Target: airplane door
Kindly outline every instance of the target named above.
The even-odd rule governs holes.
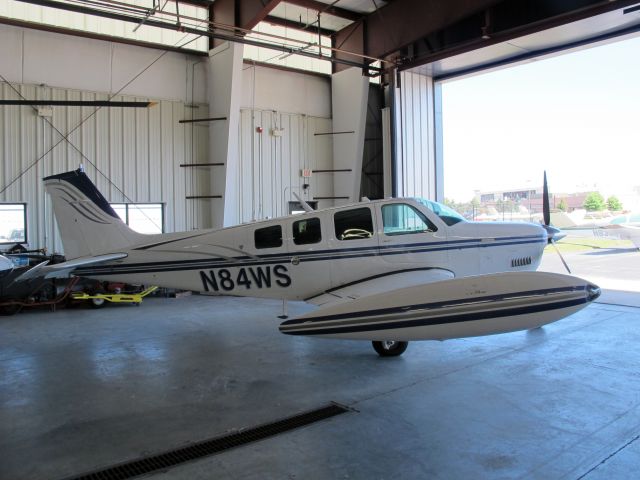
[[[324,224],[325,220],[321,214],[315,215],[309,214],[296,217],[287,224],[288,251],[291,257],[290,263],[287,267],[290,273],[293,288],[299,298],[304,299],[326,290],[331,283],[330,262],[317,260],[315,252],[327,251],[329,227]]]
[[[381,228],[379,233],[380,243],[380,254],[385,262],[395,264],[404,264],[416,267],[446,267],[448,263],[448,256],[446,248],[446,229],[439,220],[435,218],[431,219],[427,214],[406,203],[400,202],[382,204],[378,210]]]
[[[372,206],[367,205],[338,210],[327,215],[327,221],[330,238],[330,249],[326,259],[330,261],[332,286],[336,287],[380,273],[382,262],[379,257],[376,215]]]

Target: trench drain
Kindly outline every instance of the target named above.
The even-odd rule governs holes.
[[[65,480],[123,480],[170,468],[188,462],[209,456],[297,429],[353,410],[336,403],[332,403],[324,407],[292,416],[270,423],[214,438],[198,442],[190,445],[147,457],[122,463],[76,476],[66,478]]]

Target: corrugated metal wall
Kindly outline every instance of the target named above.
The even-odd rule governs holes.
[[[0,107],[0,190],[19,177],[0,197],[0,202],[27,202],[29,246],[33,248],[45,247],[51,252],[62,252],[62,247],[57,230],[53,222],[51,209],[43,191],[41,179],[45,176],[77,168],[80,163],[84,163],[86,172],[110,202],[165,202],[165,231],[177,231],[210,226],[210,213],[208,204],[184,199],[193,191],[203,192],[210,184],[207,170],[178,167],[182,163],[208,162],[208,129],[191,124],[178,124],[180,119],[207,116],[207,105],[198,105],[196,111],[181,102],[159,101],[156,106],[145,109],[121,108],[101,108],[93,115],[94,108],[78,107],[54,107],[51,122],[63,135],[72,132],[68,138],[77,149],[64,141],[47,153],[62,137],[30,107]],[[17,87],[24,98],[62,100],[107,100],[106,94],[38,86],[22,85]],[[11,99],[20,97],[6,84],[0,84],[2,98]],[[119,96],[112,100],[151,100],[144,98]],[[87,117],[81,127],[74,129]]]
[[[408,72],[401,72],[399,95],[396,93],[396,130],[398,137],[396,144],[397,178],[397,196],[418,196],[428,198],[435,198],[436,190],[434,118],[434,87],[432,78],[424,75]]]
[[[265,110],[242,109],[240,121],[240,145],[239,152],[241,165],[237,198],[227,200],[236,203],[238,210],[238,216],[242,222],[279,216],[288,214],[288,201],[295,201],[291,191],[295,192],[306,200],[312,200],[316,196],[332,196],[332,175],[325,173],[314,173],[309,183],[310,187],[306,195],[302,195],[302,186],[305,182],[301,175],[301,169],[333,169],[332,148],[332,140],[330,135],[314,136],[314,133],[331,131],[331,119]],[[334,205],[332,200],[321,200],[317,207],[322,208]],[[272,135],[272,129],[283,129],[283,135],[279,137]],[[262,133],[255,132],[257,127],[262,127]]]

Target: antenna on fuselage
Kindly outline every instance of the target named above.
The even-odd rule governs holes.
[[[302,207],[305,212],[312,212],[313,208],[304,200],[296,193],[292,191],[293,196],[295,197]]]

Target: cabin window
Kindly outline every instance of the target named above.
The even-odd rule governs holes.
[[[370,208],[358,208],[350,210],[338,212],[334,215],[335,235],[338,240],[356,240],[369,238],[373,236],[373,224]]]
[[[457,223],[466,221],[464,217],[454,210],[447,206],[439,203],[421,198],[415,198],[418,202],[425,206],[433,212],[445,223],[449,226],[453,226]]]
[[[0,243],[8,244],[19,243],[26,243],[27,239],[27,221],[26,204],[22,203],[2,203],[0,206],[0,218],[3,220],[0,223]]]
[[[320,218],[308,218],[293,223],[293,240],[296,245],[313,244],[321,241],[321,233]]]
[[[433,232],[437,231],[437,227],[420,212],[409,205],[405,204],[390,204],[382,206],[383,230],[385,235],[400,235],[429,232]]]
[[[255,230],[254,235],[255,245],[257,249],[274,248],[281,247],[283,243],[282,240],[282,230],[280,224],[272,226]]]

